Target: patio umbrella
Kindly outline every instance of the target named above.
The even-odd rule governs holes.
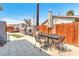
[[[50,32],[53,26],[53,18],[51,9],[49,9],[48,18],[48,34],[50,34]],[[49,38],[47,41],[48,45],[49,43]]]
[[[54,26],[53,23],[53,17],[51,9],[49,9],[48,18],[48,34],[50,34],[50,30],[51,31],[53,26]],[[52,33],[53,32],[51,32],[51,33]]]

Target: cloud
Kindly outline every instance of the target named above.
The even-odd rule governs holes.
[[[1,21],[4,21],[8,24],[16,24],[23,23],[25,21],[14,19],[6,18],[2,18]]]

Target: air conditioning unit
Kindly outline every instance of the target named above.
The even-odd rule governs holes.
[[[7,28],[6,30],[7,27],[6,22],[2,21],[0,21],[0,43],[5,42],[7,42]]]

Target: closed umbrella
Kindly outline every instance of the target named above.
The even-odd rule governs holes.
[[[49,9],[48,18],[48,35],[49,33],[49,32],[52,28],[54,26],[53,23],[53,17],[51,9]]]
[[[51,9],[49,9],[48,16],[48,34],[52,33],[50,32],[53,26],[53,20],[52,13]],[[49,46],[49,37],[47,41],[47,42]]]
[[[48,28],[52,28],[53,26],[53,20],[52,13],[51,9],[49,9],[48,18]]]

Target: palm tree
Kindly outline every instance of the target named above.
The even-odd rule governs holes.
[[[0,7],[0,11],[3,11],[3,7],[1,5]]]
[[[66,15],[70,16],[74,16],[74,11],[73,10],[69,10]]]
[[[27,25],[28,24],[29,27],[31,27],[31,19],[27,20],[28,19],[24,19],[24,21]]]

